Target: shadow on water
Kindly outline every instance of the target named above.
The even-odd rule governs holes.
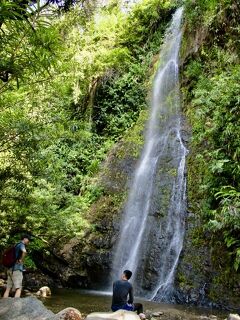
[[[42,299],[42,301],[46,307],[56,313],[68,307],[73,307],[79,310],[82,314],[84,316],[92,312],[110,312],[111,302],[111,293],[102,292],[72,289],[58,289],[52,292],[52,296],[48,298]],[[151,312],[155,312],[160,311],[164,312],[164,316],[157,319],[162,320],[168,319],[181,320],[189,319],[188,320],[204,319],[200,316],[216,315],[218,319],[222,319],[226,318],[226,313],[218,310],[214,310],[205,308],[200,308],[178,305],[169,304],[154,302],[136,298],[135,301],[143,303],[144,311],[148,310]]]

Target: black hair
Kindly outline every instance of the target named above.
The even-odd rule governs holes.
[[[25,239],[25,238],[29,240],[30,241],[31,240],[31,236],[28,234],[24,234],[23,236],[22,234],[21,240]]]
[[[123,274],[125,275],[128,280],[131,278],[132,274],[133,273],[129,270],[124,270]]]

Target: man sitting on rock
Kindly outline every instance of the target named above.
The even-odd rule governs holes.
[[[112,311],[116,311],[120,309],[131,311],[137,311],[138,316],[139,315],[143,312],[143,308],[142,304],[138,303],[133,303],[133,289],[132,284],[128,281],[131,277],[132,276],[132,272],[128,270],[125,270],[122,275],[120,280],[115,281],[113,284],[113,288],[112,305],[111,307]]]

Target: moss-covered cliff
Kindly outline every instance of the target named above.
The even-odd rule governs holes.
[[[240,229],[239,184],[240,173],[239,166],[239,138],[240,126],[239,117],[240,71],[239,67],[240,57],[239,37],[240,33],[238,17],[240,13],[240,6],[238,1],[186,1],[184,31],[182,51],[182,61],[181,84],[184,110],[191,128],[191,140],[189,144],[190,153],[188,160],[188,217],[185,244],[177,274],[176,283],[183,295],[179,295],[179,300],[196,304],[205,304],[226,307],[239,307],[240,288],[239,259],[240,250],[239,233]]]

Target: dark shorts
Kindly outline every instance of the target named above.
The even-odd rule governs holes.
[[[123,305],[112,305],[111,309],[113,310],[111,311],[116,311],[122,309],[120,310],[134,311],[134,306],[129,304],[125,304]]]
[[[122,310],[133,311],[137,311],[137,315],[138,314],[143,312],[143,308],[142,304],[138,303],[134,303],[133,305],[128,304],[120,305],[122,306],[118,305],[112,305],[111,309],[115,312],[116,311],[122,309]]]

